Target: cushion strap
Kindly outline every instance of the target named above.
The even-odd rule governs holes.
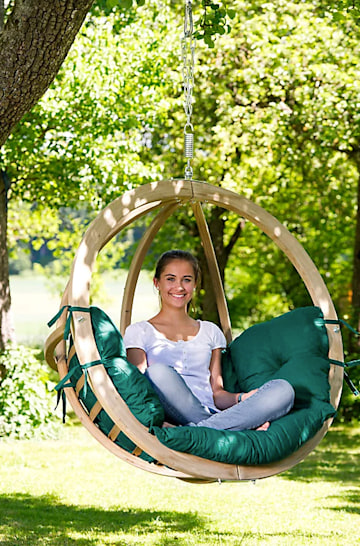
[[[81,368],[84,372],[84,379],[83,394],[85,398],[87,394],[87,383],[88,371],[87,373],[88,368],[89,368],[96,365],[102,364],[102,361],[100,360],[96,360],[82,365],[80,365]]]
[[[344,378],[349,387],[354,395],[357,396],[360,394],[358,389],[355,386],[351,380],[348,374],[344,370]]]
[[[353,333],[358,336],[360,336],[360,332],[359,332],[356,330],[348,323],[342,319],[321,319],[319,320],[323,320],[324,324],[341,324],[345,326],[347,328]]]
[[[66,399],[64,389],[69,387],[76,388],[76,381],[70,381],[76,369],[74,366],[65,376],[54,388],[58,393],[57,397],[57,401],[55,409],[57,408],[61,397],[62,400],[63,412],[62,418],[65,423],[66,407]],[[80,366],[84,373],[84,382],[83,391],[84,397],[86,397],[87,391],[87,370],[91,367],[99,364],[103,364],[101,360],[96,360]]]
[[[345,362],[333,359],[329,359],[329,361],[330,363],[344,368],[346,367],[346,363]]]
[[[68,372],[65,376],[54,388],[57,392],[57,402],[55,408],[56,411],[61,398],[62,400],[62,420],[65,424],[66,408],[66,397],[64,392],[64,388],[71,387],[75,388],[76,384],[74,381],[70,381],[76,369],[74,368]]]
[[[347,328],[354,334],[357,336],[360,336],[360,332],[356,330],[348,323],[342,319],[316,319],[321,321],[325,324],[334,324],[343,325]],[[330,360],[331,363],[341,366],[345,368],[351,368],[360,365],[360,360],[358,359],[347,362],[343,362],[331,359]],[[350,389],[355,396],[359,395],[360,393],[351,380],[347,372],[344,370],[344,378]]]
[[[346,363],[333,359],[329,359],[330,363],[346,368],[354,367],[360,365],[360,360],[353,360]],[[355,396],[358,396],[360,393],[358,389],[355,386],[349,376],[347,372],[344,370],[344,378],[350,389]]]
[[[60,317],[65,309],[67,309],[67,313],[68,313],[65,326],[63,339],[64,337],[65,341],[69,337],[72,315],[72,313],[78,311],[86,312],[90,312],[90,308],[89,307],[85,307],[65,305],[60,309],[52,319],[48,322],[48,326],[51,327]]]
[[[74,373],[76,369],[74,368],[68,372],[65,376],[54,388],[57,392],[59,392],[68,387],[75,387],[76,385],[76,383],[70,380]],[[67,381],[71,381],[68,384],[67,383],[66,385]]]

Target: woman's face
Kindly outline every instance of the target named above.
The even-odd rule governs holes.
[[[154,278],[154,285],[159,291],[163,307],[165,305],[166,305],[178,308],[186,307],[192,298],[195,287],[196,289],[195,274],[192,264],[185,260],[175,259],[167,264],[160,275],[160,279]]]

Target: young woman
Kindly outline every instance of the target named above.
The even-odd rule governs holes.
[[[158,394],[165,411],[166,420],[176,425],[204,426],[210,428],[228,430],[243,430],[248,429],[267,430],[271,422],[289,412],[294,402],[294,390],[287,381],[280,379],[270,381],[259,388],[248,392],[231,393],[224,389],[221,366],[221,352],[226,346],[226,340],[220,329],[212,322],[195,320],[189,316],[188,309],[200,275],[198,262],[192,254],[178,249],[163,254],[157,264],[153,282],[159,292],[161,307],[159,313],[147,321],[139,322],[129,326],[125,333],[124,340],[129,361],[145,373]]]

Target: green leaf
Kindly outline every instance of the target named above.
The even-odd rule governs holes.
[[[214,42],[209,34],[205,34],[204,38],[204,42],[211,48],[214,48],[215,46],[215,42]]]
[[[106,0],[106,4],[107,8],[111,10],[113,8],[117,6],[122,1],[120,0]]]
[[[131,9],[133,2],[132,0],[118,0],[118,4],[119,3],[121,8],[125,10],[127,10]],[[115,0],[111,0],[113,1]]]

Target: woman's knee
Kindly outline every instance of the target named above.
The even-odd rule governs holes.
[[[291,407],[293,406],[295,399],[295,392],[292,386],[287,380],[283,379],[277,379],[272,381],[273,387],[277,390],[274,393],[277,397],[283,401],[283,403]]]

